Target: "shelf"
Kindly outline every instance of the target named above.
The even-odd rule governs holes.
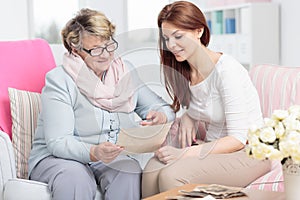
[[[267,63],[278,64],[279,62],[279,8],[278,4],[265,2],[266,3],[250,3],[238,5],[221,7],[208,9],[204,11],[211,33],[211,40],[208,47],[213,50],[230,54],[236,58],[248,68],[257,64]]]

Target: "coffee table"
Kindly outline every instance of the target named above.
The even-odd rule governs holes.
[[[244,197],[240,197],[230,198],[230,200],[270,200],[268,199],[277,200],[285,200],[285,195],[283,192],[279,192],[265,191],[259,190],[243,189],[242,191],[246,193],[248,195]],[[174,196],[179,195],[179,190],[192,190],[197,186],[202,185],[200,184],[188,184],[181,186],[152,196],[144,199],[142,200],[165,200],[167,196]]]

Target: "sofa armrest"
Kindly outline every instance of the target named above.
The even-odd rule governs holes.
[[[13,178],[15,179],[10,179],[6,182],[4,192],[4,200],[21,200],[19,199],[26,200],[51,200],[51,196],[47,184],[35,181],[23,179]]]
[[[19,199],[26,200],[51,200],[51,195],[47,184],[40,182],[31,180],[14,178],[15,179],[10,179],[6,182],[5,186],[4,195],[4,200],[21,200]],[[98,188],[96,192],[95,200],[100,200],[104,199],[104,196],[100,193],[100,189]],[[1,197],[0,198],[2,200]]]
[[[4,190],[4,186],[5,184],[9,179],[16,178],[16,173],[15,162],[12,144],[8,134],[0,130],[0,199],[2,199]]]

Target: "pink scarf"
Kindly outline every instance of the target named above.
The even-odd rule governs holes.
[[[101,80],[85,63],[80,56],[74,56],[73,54],[65,53],[63,59],[63,66],[66,71],[72,78],[81,92],[89,99],[92,104],[103,109],[113,112],[124,112],[128,113],[133,111],[135,107],[134,102],[134,97],[133,97],[135,89],[128,70],[120,58],[117,58],[113,60],[108,70],[107,70],[104,83]]]

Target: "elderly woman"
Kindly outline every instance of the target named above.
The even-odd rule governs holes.
[[[100,12],[88,9],[81,9],[77,15],[66,24],[62,31],[63,43],[68,52],[63,56],[63,65],[55,68],[46,75],[46,83],[42,93],[42,111],[39,117],[38,125],[29,161],[29,169],[30,179],[48,183],[53,199],[73,200],[78,199],[91,200],[95,198],[97,185],[106,199],[140,199],[141,168],[136,160],[122,154],[124,147],[116,145],[118,134],[124,118],[129,118],[136,112],[141,118],[150,119],[140,125],[162,124],[174,120],[174,113],[169,105],[147,87],[138,83],[136,76],[132,76],[131,71],[122,59],[113,54],[119,45],[113,36],[116,27]]]

